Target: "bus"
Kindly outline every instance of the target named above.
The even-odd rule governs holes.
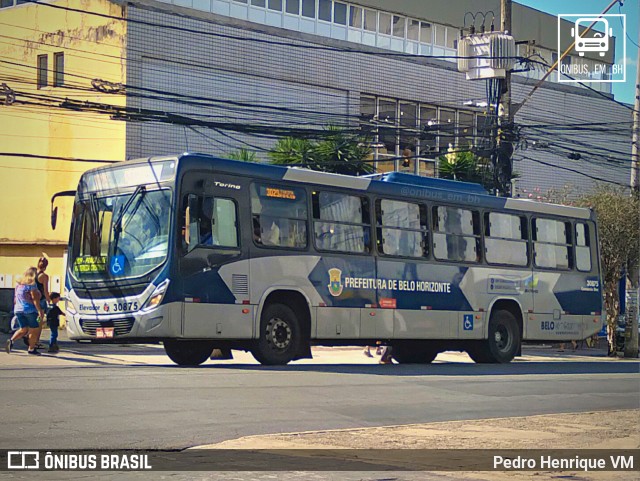
[[[74,196],[65,285],[67,328],[70,339],[110,342],[162,342],[169,359],[180,365],[199,365],[209,358],[213,348],[247,350],[263,365],[280,365],[311,356],[311,345],[371,345],[377,341],[390,346],[397,363],[430,363],[443,350],[466,351],[477,363],[507,363],[521,353],[522,341],[559,342],[584,339],[601,330],[603,323],[602,294],[596,221],[592,210],[489,195],[478,185],[399,173],[354,177],[297,168],[242,162],[191,153],[127,161],[84,172],[75,191],[60,192],[52,198],[52,227],[57,219],[56,196]]]

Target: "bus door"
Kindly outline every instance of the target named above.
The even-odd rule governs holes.
[[[248,247],[246,239],[250,234],[251,219],[249,215],[248,184],[237,177],[212,173],[192,172],[185,174],[182,186],[181,209],[183,216],[182,244],[180,264],[180,277],[183,284],[184,304],[182,330],[182,336],[186,338],[204,338],[247,339],[253,337],[253,309],[250,305]]]

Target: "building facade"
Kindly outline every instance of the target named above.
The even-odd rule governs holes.
[[[469,81],[457,71],[455,46],[467,12],[499,12],[499,1],[383,0],[195,0],[153,1],[66,0],[37,5],[14,0],[0,0],[0,22],[8,26],[0,36],[0,80],[15,92],[15,102],[0,107],[2,191],[0,202],[4,220],[0,225],[0,287],[11,288],[17,276],[44,252],[51,258],[52,289],[59,289],[72,200],[61,198],[57,231],[49,226],[50,198],[56,192],[74,188],[82,171],[109,161],[189,151],[225,156],[241,148],[254,152],[260,160],[286,132],[317,132],[332,125],[369,134],[377,170],[403,170],[424,175],[437,175],[437,158],[451,149],[467,150],[486,140],[486,81]],[[594,90],[558,83],[555,72],[518,112],[514,121],[521,127],[514,162],[520,196],[572,184],[579,192],[592,189],[595,179],[628,185],[630,167],[630,111],[608,99],[610,84],[593,84]],[[519,55],[539,62],[520,65],[512,86],[512,102],[521,103],[555,58],[557,18],[514,3],[513,28],[519,44]],[[612,64],[610,54],[604,57],[586,55],[589,63]],[[562,25],[562,35],[568,35],[569,25]]]

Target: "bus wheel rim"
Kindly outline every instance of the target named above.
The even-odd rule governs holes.
[[[278,349],[286,349],[290,343],[292,335],[291,327],[284,321],[278,318],[274,318],[269,321],[267,328],[267,337],[271,344],[272,344]]]
[[[494,338],[495,344],[498,350],[503,352],[508,350],[510,343],[510,337],[508,329],[504,326],[500,325],[494,334]]]

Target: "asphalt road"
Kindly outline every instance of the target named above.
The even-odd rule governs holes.
[[[178,449],[256,434],[373,426],[553,413],[635,408],[640,407],[640,382],[638,362],[611,362],[595,359],[579,362],[518,362],[502,366],[488,366],[450,362],[424,366],[359,364],[295,364],[277,369],[242,363],[208,364],[198,368],[179,368],[164,360],[156,361],[158,349],[152,348],[153,362],[130,362],[115,364],[99,356],[87,357],[86,362],[64,362],[65,352],[50,366],[44,357],[35,361],[25,354],[0,354],[0,398],[1,414],[0,449],[145,448]],[[143,359],[146,351],[140,350],[138,359]]]

